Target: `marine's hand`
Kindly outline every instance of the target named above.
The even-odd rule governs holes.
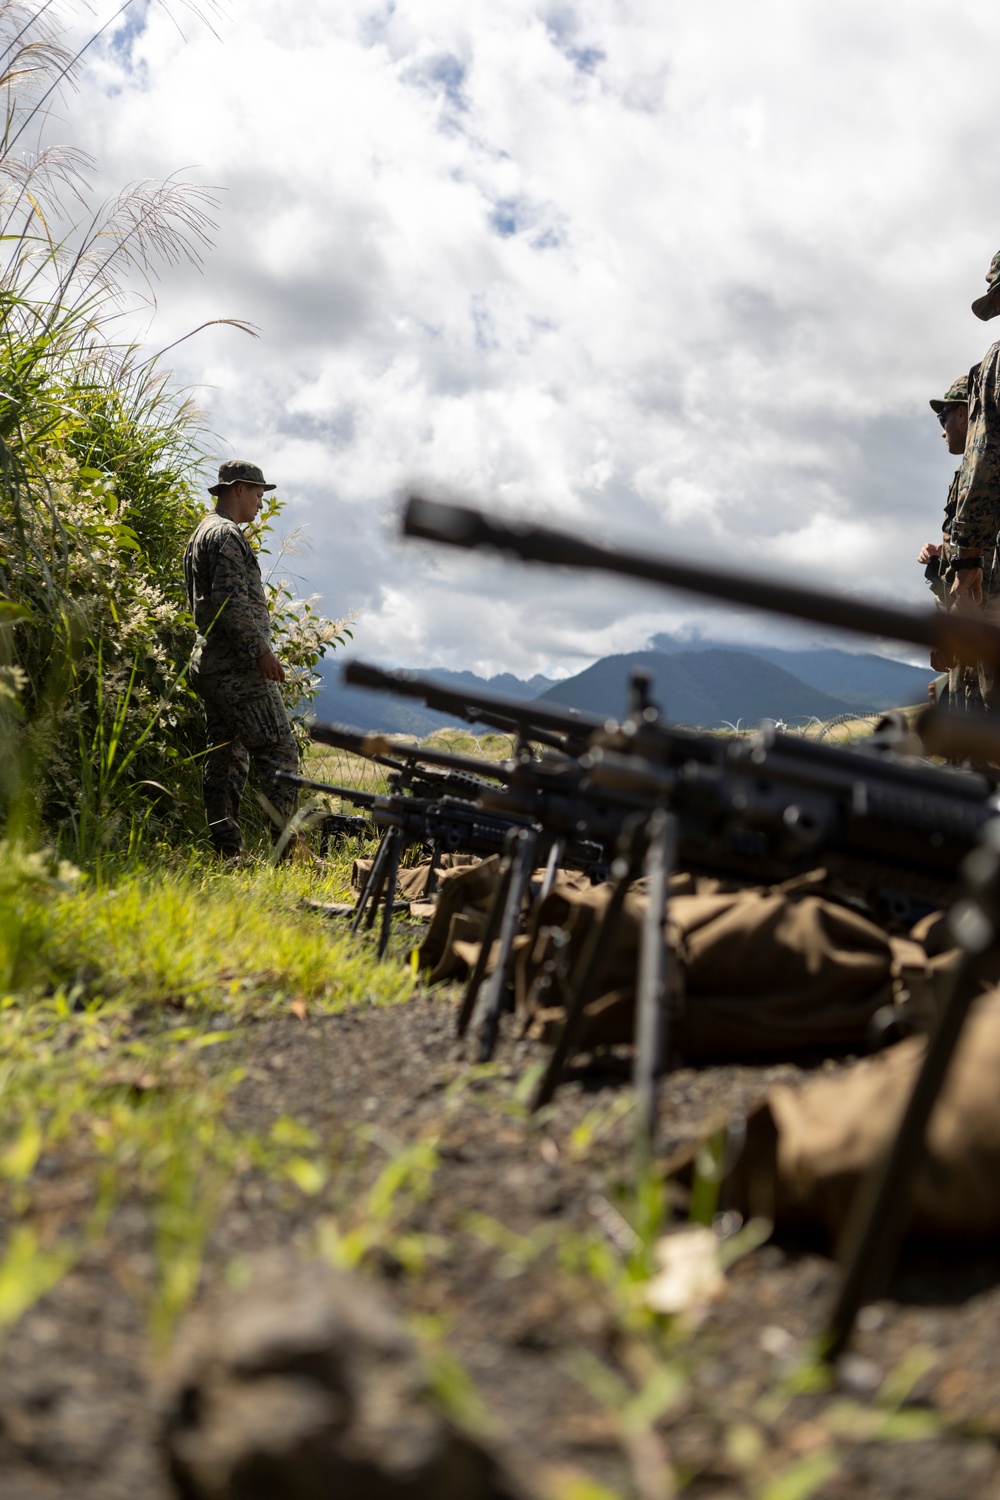
[[[941,555],[942,549],[941,545],[928,542],[923,545],[917,560],[919,564],[925,564]]]
[[[983,573],[981,569],[967,568],[956,573],[951,592],[952,607],[959,608],[968,604],[981,605],[983,601],[982,585],[983,581]]]
[[[285,672],[280,662],[273,652],[269,651],[258,657],[257,662],[258,668],[264,678],[282,683],[285,679]]]

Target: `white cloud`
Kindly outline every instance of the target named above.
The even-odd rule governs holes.
[[[223,453],[254,456],[281,481],[293,521],[307,523],[314,545],[304,572],[335,615],[360,604],[356,649],[371,657],[524,671],[566,669],[696,615],[688,601],[596,578],[582,581],[394,543],[390,518],[399,487],[415,475],[506,508],[655,548],[773,572],[791,567],[834,586],[917,601],[927,598],[915,552],[936,529],[951,467],[926,402],[982,354],[991,337],[968,310],[1000,235],[993,140],[1000,15],[964,0],[947,13],[923,0],[901,7],[805,6],[792,0],[710,0],[699,7],[642,0],[465,0],[300,5],[244,0],[216,37],[189,23],[185,42],[162,9],[151,9],[129,43],[96,55],[67,111],[67,134],[94,153],[108,184],[177,170],[225,187],[217,241],[202,277],[180,270],[165,276],[151,339],[161,346],[210,316],[241,315],[262,326],[259,343],[216,329],[176,350],[179,377],[202,388]]]

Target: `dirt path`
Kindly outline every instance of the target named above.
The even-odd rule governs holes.
[[[540,1054],[525,1043],[505,1043],[494,1069],[471,1071],[455,1049],[452,1005],[436,997],[386,1009],[254,1024],[234,1043],[213,1050],[213,1068],[237,1051],[247,1071],[228,1106],[232,1127],[266,1134],[278,1120],[294,1121],[316,1181],[293,1182],[249,1168],[232,1184],[205,1246],[204,1281],[238,1277],[245,1256],[273,1245],[317,1246],[380,1280],[394,1304],[466,1370],[473,1390],[458,1389],[457,1400],[482,1403],[500,1446],[527,1481],[555,1495],[555,1476],[572,1469],[623,1495],[666,1495],[666,1473],[694,1497],[915,1497],[1000,1496],[1000,1260],[911,1253],[893,1291],[904,1300],[870,1308],[841,1382],[825,1390],[803,1359],[827,1309],[832,1283],[831,1263],[810,1247],[764,1245],[731,1269],[728,1295],[695,1331],[656,1340],[629,1310],[628,1225],[616,1207],[630,1175],[627,1097],[615,1084],[566,1086],[543,1124],[525,1118],[517,1083]],[[6,1499],[167,1500],[154,1445],[156,1362],[151,1359],[141,1293],[154,1271],[155,1231],[138,1202],[120,1205],[102,1242],[14,1327],[0,1361],[0,1494]],[[693,1138],[724,1104],[752,1104],[775,1077],[794,1079],[797,1069],[726,1068],[675,1072],[665,1092],[668,1146]],[[67,1156],[43,1163],[54,1200],[73,1191],[75,1165]]]

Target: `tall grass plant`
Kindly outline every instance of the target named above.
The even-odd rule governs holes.
[[[214,197],[207,188],[178,181],[134,184],[105,205],[92,203],[86,157],[69,146],[50,146],[25,154],[25,140],[44,136],[49,105],[81,62],[65,45],[55,6],[26,7],[0,0],[0,429],[0,694],[13,690],[17,712],[0,700],[8,772],[0,781],[2,809],[9,818],[34,793],[37,817],[76,860],[87,864],[149,838],[192,839],[200,827],[201,714],[185,675],[195,637],[183,594],[181,553],[204,508],[196,483],[209,447],[203,419],[189,396],[177,389],[159,359],[116,337],[123,310],[164,261],[197,260],[212,238]],[[297,600],[283,579],[270,582],[278,651],[290,663],[290,706],[306,703],[316,687],[315,662],[340,636],[340,627],[322,619],[311,601]],[[261,546],[281,507],[271,505],[255,542]],[[239,319],[219,319],[247,333],[255,331]]]

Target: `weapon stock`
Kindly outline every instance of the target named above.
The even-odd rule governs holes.
[[[915,611],[848,598],[813,588],[716,569],[616,547],[601,546],[562,531],[525,522],[509,522],[472,508],[412,496],[406,502],[402,525],[403,534],[466,549],[494,549],[528,561],[614,573],[855,633],[885,637],[947,652],[969,665],[981,660],[1000,666],[1000,629],[977,618],[952,613]]]

